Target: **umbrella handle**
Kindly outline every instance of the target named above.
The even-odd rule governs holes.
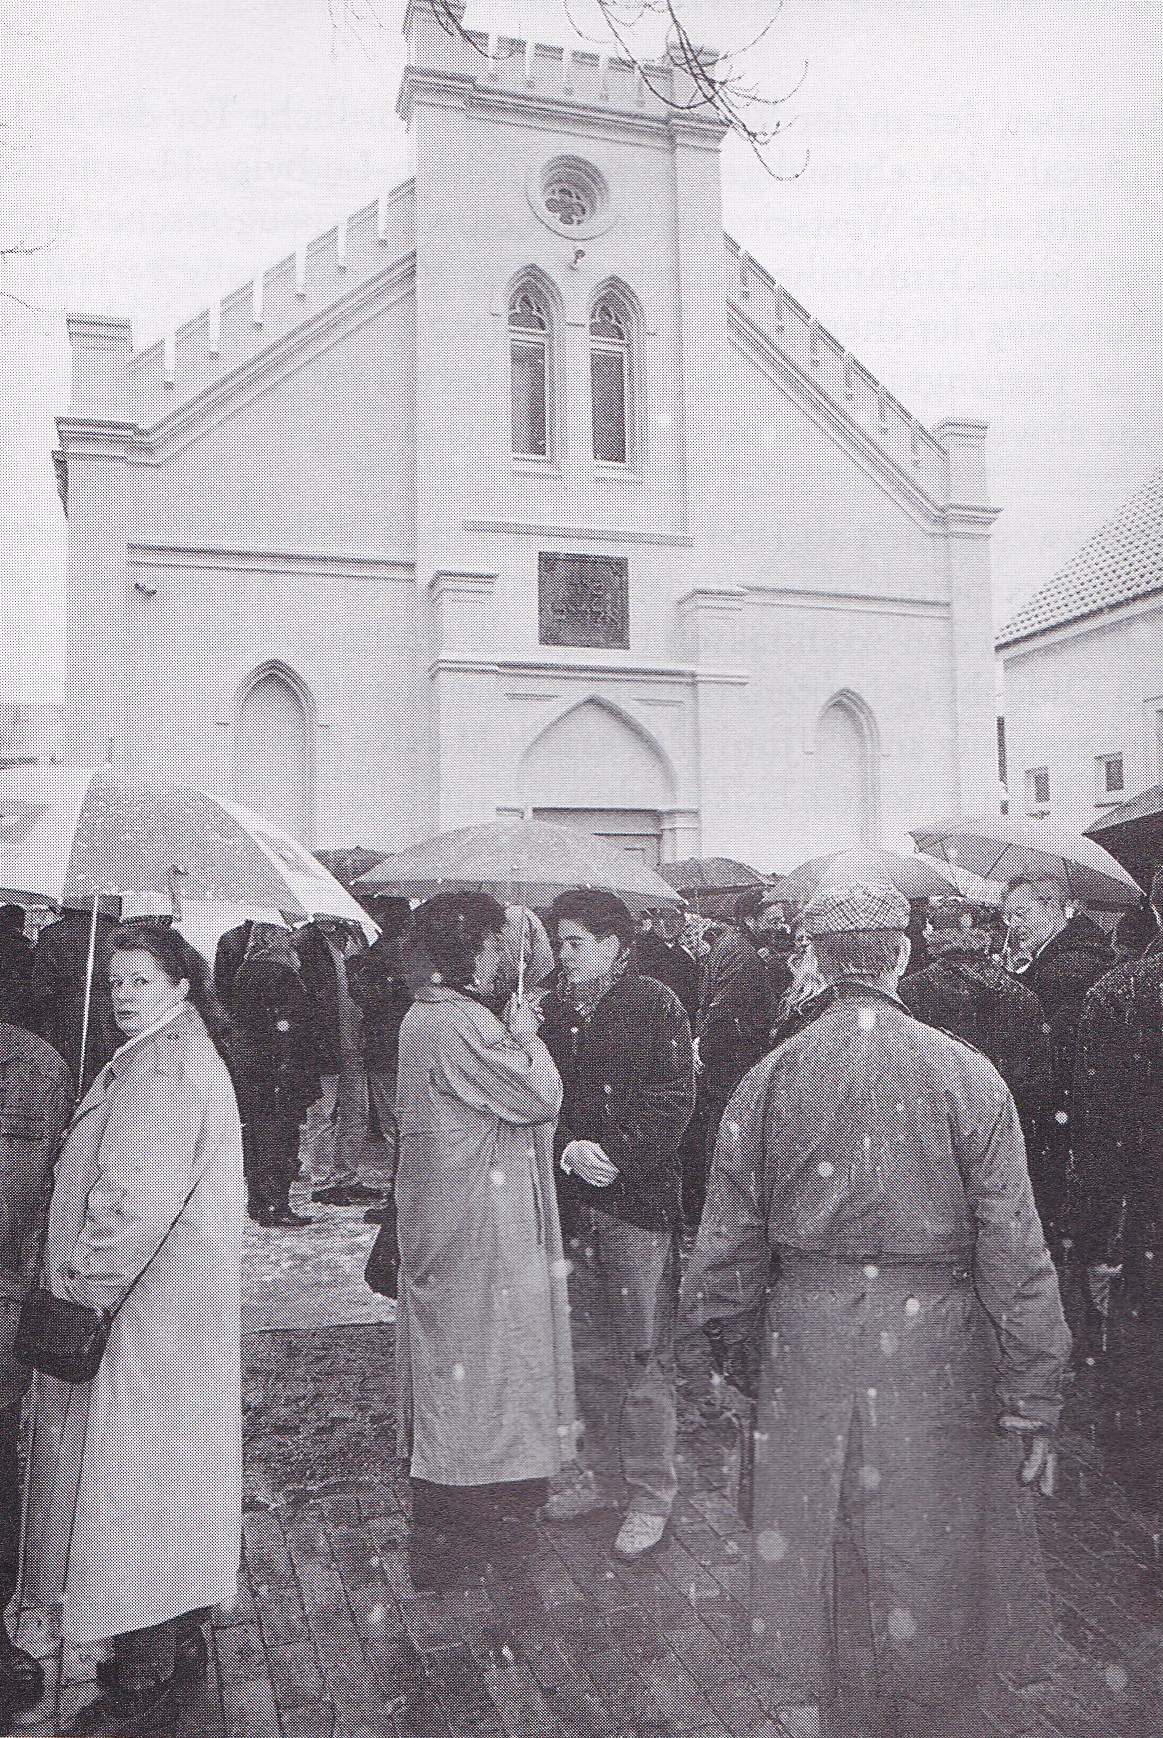
[[[524,994],[525,960],[524,953],[527,911],[523,892],[521,907],[521,917],[519,933],[518,960],[517,998],[519,1002],[523,1000]]]

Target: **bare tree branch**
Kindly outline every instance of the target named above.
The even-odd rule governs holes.
[[[683,0],[594,0],[618,52],[636,68],[648,90],[663,104],[678,113],[710,112],[750,148],[764,169],[778,180],[794,180],[804,173],[810,157],[806,150],[800,166],[791,174],[776,170],[770,158],[771,147],[794,123],[794,118],[761,117],[760,111],[771,111],[788,102],[800,88],[807,71],[807,63],[791,89],[777,96],[764,95],[737,70],[743,57],[760,44],[772,30],[783,8],[783,0],[775,0],[771,17],[750,40],[715,56],[698,44],[685,20]],[[691,85],[690,98],[675,98],[661,64],[644,57],[633,40],[643,25],[651,21],[665,25],[670,62],[685,74]],[[358,38],[360,27],[380,24],[374,0],[326,0],[333,26],[347,25]],[[431,0],[434,14],[443,29],[486,59],[490,51],[477,34],[464,28],[456,0]],[[571,29],[584,40],[597,42],[578,27],[569,0],[561,0],[563,14]],[[502,58],[513,58],[514,48],[501,50]]]

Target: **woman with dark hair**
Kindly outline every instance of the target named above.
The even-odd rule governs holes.
[[[531,1516],[546,1496],[546,1481],[573,1452],[573,1383],[563,1251],[552,1174],[552,1134],[562,1090],[555,1066],[537,1034],[539,1018],[531,1004],[510,997],[502,1020],[488,1005],[503,952],[504,909],[484,893],[448,892],[429,900],[414,916],[405,970],[416,999],[401,1022],[396,1113],[401,1137],[396,1186],[400,1255],[397,1344],[401,1437],[410,1455],[414,1526],[411,1561],[414,1582],[430,1586],[477,1579],[492,1565],[501,1571],[529,1548]]]
[[[78,1711],[70,1733],[123,1733],[162,1716],[177,1685],[206,1674],[206,1646],[200,1627],[210,1607],[235,1599],[241,1536],[240,1264],[243,1211],[242,1143],[235,1091],[201,1014],[207,1003],[206,964],[178,931],[138,923],[112,932],[109,977],[114,1015],[126,1040],[97,1078],[74,1115],[55,1173],[42,1280],[57,1296],[114,1314],[105,1356],[92,1382],[73,1386],[38,1377],[29,1486],[26,1599],[59,1615],[62,1638],[73,1646],[113,1640],[103,1693]]]

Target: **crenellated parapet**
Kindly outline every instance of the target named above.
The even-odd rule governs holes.
[[[870,443],[932,502],[943,504],[952,499],[948,448],[897,400],[878,380],[779,283],[728,236],[728,298],[736,318],[753,329],[846,419],[858,427]],[[955,490],[952,498],[964,503],[964,496]],[[981,500],[967,504],[984,506]]]
[[[73,390],[69,418],[126,424],[148,431],[176,409],[210,390],[340,301],[346,294],[381,277],[412,252],[414,244],[414,185],[410,180],[349,217],[154,344],[135,353],[127,321],[74,316],[68,321],[73,358]]]
[[[440,101],[457,100],[487,107],[491,101],[531,108],[549,104],[559,111],[563,106],[633,121],[669,126],[685,123],[718,139],[726,128],[711,107],[702,105],[686,69],[669,55],[657,62],[638,64],[610,52],[542,43],[532,39],[469,30],[462,34],[447,27],[427,0],[410,0],[403,29],[408,43],[408,63],[397,102],[398,112],[408,122],[418,96]],[[701,51],[711,66],[717,58],[713,50]]]

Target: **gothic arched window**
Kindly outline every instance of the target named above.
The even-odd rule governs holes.
[[[616,294],[610,292],[601,296],[592,309],[589,331],[593,442],[594,459],[602,462],[625,465],[630,459],[630,417],[631,321],[628,309]]]
[[[551,324],[547,303],[532,285],[518,287],[511,297],[508,316],[510,363],[511,424],[511,450],[515,456],[545,458],[550,457],[552,434],[551,401]]]

